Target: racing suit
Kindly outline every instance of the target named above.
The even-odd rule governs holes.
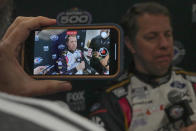
[[[193,112],[193,115],[190,114],[191,120],[196,120],[196,103],[195,92],[194,88],[196,88],[196,74],[186,72],[182,70],[172,68],[167,74],[160,78],[155,77],[146,75],[135,71],[131,74],[123,76],[125,78],[120,78],[120,81],[108,88],[103,95],[100,101],[95,103],[90,110],[89,118],[106,129],[110,131],[178,131],[184,126],[182,119],[172,123],[169,119],[165,112],[166,108],[172,105],[170,98],[171,92],[175,92],[175,96],[178,96],[181,100],[187,100],[189,105]]]
[[[83,56],[81,50],[77,50],[77,49],[74,51],[64,51],[63,55],[57,60],[57,63],[60,74],[70,74],[68,75],[77,74],[83,74],[83,70],[77,70],[76,68],[81,62],[83,58]]]

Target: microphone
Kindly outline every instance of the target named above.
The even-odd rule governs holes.
[[[192,122],[190,118],[190,114],[191,116],[193,113],[193,111],[190,106],[188,100],[182,100],[182,97],[181,93],[175,90],[173,90],[168,93],[168,99],[171,103],[171,105],[165,108],[165,112],[168,118],[171,123],[174,123],[180,120],[182,120],[183,121],[185,126],[188,126],[192,124]]]

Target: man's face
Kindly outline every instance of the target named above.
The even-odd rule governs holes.
[[[100,34],[103,39],[105,39],[109,36],[110,32],[108,29],[104,29],[100,31]]]
[[[69,50],[74,51],[76,50],[77,46],[77,40],[76,36],[70,36],[68,39],[67,45]]]
[[[132,52],[134,56],[135,63],[138,70],[144,73],[160,76],[166,73],[167,72],[172,60],[173,56],[173,42],[172,29],[170,23],[169,17],[162,15],[155,15],[145,14],[137,18],[138,22],[138,25],[139,29],[137,34],[136,37],[136,41],[133,45]]]

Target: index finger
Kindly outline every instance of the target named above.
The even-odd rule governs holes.
[[[19,46],[18,45],[25,41],[29,35],[31,31],[39,28],[42,26],[46,26],[51,25],[56,23],[56,20],[55,19],[51,19],[46,17],[38,16],[40,17],[33,17],[35,18],[29,17],[28,19],[28,17],[24,19],[24,20],[19,23],[17,23],[17,26],[13,27],[12,28],[13,31],[9,33],[9,37],[8,35],[5,39],[7,45],[11,44],[10,48],[15,49],[17,49],[15,48]]]
[[[30,19],[34,17],[28,17],[18,16],[14,21],[9,27],[5,33],[2,39],[3,40],[7,38],[10,34],[18,25],[20,23],[23,21],[25,21],[25,19],[28,20],[26,19]]]

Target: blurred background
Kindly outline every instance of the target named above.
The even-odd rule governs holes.
[[[21,16],[46,16],[52,18],[56,18],[59,13],[70,11],[86,11],[91,15],[91,19],[87,22],[92,23],[119,23],[121,17],[126,11],[130,6],[136,3],[151,0],[96,0],[55,0],[15,0],[14,17]],[[188,71],[192,71],[196,72],[196,0],[153,0],[166,6],[170,10],[172,17],[175,43],[175,47],[174,54],[175,52],[174,63],[176,66],[181,67]],[[96,101],[104,89],[107,84],[107,80],[102,82],[93,80],[87,80],[85,81],[80,80],[76,81],[72,81],[73,86],[73,90],[69,92],[65,93],[60,93],[49,96],[43,96],[43,98],[54,100],[61,100],[66,102],[70,106],[72,110],[81,114],[82,115],[86,115],[88,111],[90,105]],[[125,57],[126,61],[125,65],[127,66],[131,60],[130,61],[130,57]],[[127,53],[126,49],[124,53]]]

